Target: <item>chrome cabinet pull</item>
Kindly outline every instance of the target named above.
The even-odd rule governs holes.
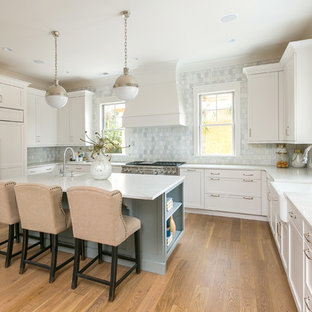
[[[212,172],[209,174],[214,175],[220,175],[220,173],[216,173]]]
[[[188,172],[195,172],[197,170],[195,169],[187,169]]]
[[[220,195],[218,194],[212,194],[209,196],[214,197],[220,197]]]
[[[255,180],[251,179],[243,179],[244,182],[253,182]]]
[[[304,236],[308,243],[312,243],[311,238],[311,234],[309,233],[304,233]]]
[[[311,307],[310,306],[310,297],[309,296],[304,298],[305,304],[308,310],[311,311],[312,311]]]
[[[217,181],[221,180],[219,179],[221,178],[210,178],[210,180]]]
[[[254,174],[247,174],[243,173],[243,176],[254,176]]]
[[[305,249],[304,252],[306,256],[309,260],[312,260],[312,257],[310,249]]]
[[[251,137],[251,128],[249,128],[249,137]]]
[[[295,213],[294,213],[290,211],[289,214],[291,218],[296,219],[296,217]]]
[[[3,103],[3,97],[4,96],[0,95],[0,103]]]
[[[253,200],[254,198],[250,196],[244,196],[243,199],[248,200]]]

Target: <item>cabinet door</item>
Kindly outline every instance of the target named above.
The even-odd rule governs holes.
[[[69,141],[71,145],[84,145],[84,144],[80,139],[84,139],[85,137],[85,98],[83,97],[77,97],[73,98],[69,99],[70,123],[69,136]]]
[[[69,126],[70,120],[70,112],[68,102],[64,107],[57,110],[58,122],[57,128],[58,144],[63,145],[70,145],[70,138],[69,140],[70,132],[70,124]]]
[[[290,58],[287,62],[284,67],[284,75],[283,73],[284,81],[284,118],[284,136],[283,136],[285,141],[295,141],[295,129],[294,125],[295,115],[295,105],[294,100],[295,102],[294,91],[294,59]]]
[[[289,255],[289,232],[288,223],[282,222],[281,223],[281,232],[282,236],[281,247],[281,257],[285,270],[287,273],[288,275],[288,265],[289,259],[288,261]]]
[[[181,176],[185,176],[184,185],[184,192],[185,200],[184,198],[185,207],[190,208],[204,208],[204,169],[182,169],[181,168],[180,173]]]
[[[36,96],[33,94],[27,94],[27,118],[26,116],[27,122],[27,146],[33,146],[37,145],[37,138],[36,121],[37,120],[36,113],[37,115],[36,108]]]
[[[279,83],[279,79],[278,72],[273,72],[269,73],[265,73],[252,75],[248,78],[248,109],[249,135],[248,133],[249,142],[274,142],[278,141],[278,123]]]
[[[303,275],[304,277],[303,264],[304,259],[303,256],[304,254],[303,249],[303,239],[295,227],[294,223],[291,221],[289,224],[289,279],[292,290],[294,295],[295,301],[299,311],[303,310],[302,309],[303,297]]]
[[[54,108],[48,105],[46,101],[44,96],[38,95],[36,96],[37,114],[37,138],[39,145],[45,145],[45,146],[49,145],[51,146],[57,144],[57,109]]]
[[[22,96],[23,92],[21,88],[9,85],[4,84],[0,84],[0,106],[9,108],[18,109],[23,109],[24,105]]]
[[[0,179],[8,179],[23,175],[24,171],[25,150],[24,147],[24,123],[6,122],[0,122]]]

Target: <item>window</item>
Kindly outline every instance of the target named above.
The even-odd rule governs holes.
[[[239,120],[239,104],[238,102],[239,84],[233,83],[235,84],[228,84],[204,86],[194,88],[194,97],[195,109],[194,120],[195,154],[201,156],[233,156],[238,154],[239,148],[239,129],[238,124]]]
[[[122,118],[125,108],[125,103],[121,102],[115,102],[111,103],[100,104],[100,119],[101,133],[116,143],[120,146],[125,146],[125,130],[122,126]],[[123,153],[124,149],[120,148],[116,148],[113,146],[107,146],[105,153],[114,153],[119,154]]]

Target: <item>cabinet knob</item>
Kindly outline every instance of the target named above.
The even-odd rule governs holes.
[[[243,199],[248,200],[253,200],[254,198],[250,196],[244,196]]]
[[[305,249],[304,252],[306,257],[310,260],[312,260],[312,256],[310,250],[311,249]]]
[[[305,297],[304,300],[306,306],[309,311],[312,311],[312,309],[310,305],[311,303],[310,304],[311,300],[311,299],[308,295],[308,297]]]
[[[291,218],[296,219],[296,216],[294,212],[290,211],[289,214]]]
[[[311,237],[312,238],[310,233],[304,233],[304,236],[308,243],[312,243]]]

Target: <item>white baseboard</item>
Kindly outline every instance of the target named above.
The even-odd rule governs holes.
[[[227,217],[236,218],[253,220],[264,221],[268,222],[268,220],[267,216],[250,215],[246,214],[230,213],[218,211],[214,211],[202,209],[189,208],[185,208],[185,211],[188,213],[199,214],[216,216]]]

